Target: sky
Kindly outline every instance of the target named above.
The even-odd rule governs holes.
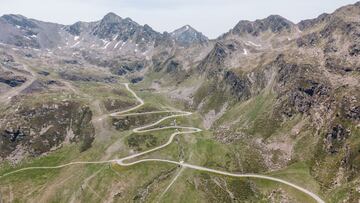
[[[228,31],[233,27],[241,20],[252,20],[264,18],[273,14],[278,14],[296,23],[304,19],[314,18],[325,12],[330,13],[336,9],[344,5],[355,3],[357,0],[0,0],[0,15],[7,14],[20,14],[27,17],[50,22],[54,22],[64,24],[72,24],[78,21],[95,21],[100,19],[109,12],[113,12],[122,17],[129,17],[140,24],[147,24],[157,31],[161,32],[166,31],[170,32],[178,28],[188,24],[204,34],[210,38],[215,38]]]

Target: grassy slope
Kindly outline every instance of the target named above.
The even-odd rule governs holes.
[[[148,201],[158,201],[160,195],[178,171],[177,166],[160,163],[146,163],[130,167],[124,167],[104,165],[83,165],[71,166],[66,168],[46,171],[36,170],[19,173],[5,178],[0,183],[0,187],[5,191],[11,185],[13,194],[20,202],[26,199],[43,200],[51,202],[61,202],[75,199],[82,202],[98,202],[114,198],[118,202],[138,201],[142,193]],[[229,188],[239,200],[265,201],[271,190],[281,187],[285,190],[287,195],[299,202],[308,201],[307,197],[292,189],[268,181],[250,180],[241,180],[203,173],[187,169],[179,178],[170,190],[160,201],[165,202],[172,200],[176,202],[204,202],[222,200],[229,200],[229,194],[214,183],[211,178],[217,177],[229,184]],[[212,133],[208,131],[200,133],[179,136],[174,143],[164,149],[145,156],[176,160],[183,159],[190,163],[225,170],[236,171],[240,169],[238,160],[233,157],[234,152],[239,150],[247,155],[252,153],[251,149],[245,148],[246,144],[234,146],[230,146],[214,141]],[[125,145],[119,150],[111,152],[110,157],[121,157],[129,154],[131,149],[126,142],[131,135],[129,131],[113,133],[109,139],[97,139],[92,148],[85,152],[79,153],[75,146],[65,147],[46,156],[26,161],[16,168],[28,166],[58,165],[72,161],[86,161],[102,159],[107,148],[119,140]],[[152,108],[166,106],[174,106],[167,98],[162,96],[144,92],[139,93]],[[201,126],[201,119],[196,113],[193,117],[177,119],[177,123],[186,126]],[[256,155],[251,155],[247,162],[244,155],[240,160],[242,164],[248,162],[248,169],[262,171],[261,166],[252,164],[251,159],[256,159]],[[292,173],[299,175],[296,176],[309,175],[302,170],[295,170],[289,169],[273,175],[278,177],[282,173],[287,174]],[[159,139],[158,144],[163,143],[171,131],[152,133]],[[15,169],[5,164],[1,169],[1,173]],[[88,93],[96,93],[96,98],[108,96],[96,91],[88,91]],[[216,196],[209,198],[209,194],[215,192]],[[8,195],[3,195],[3,199],[9,199]],[[257,113],[249,112],[249,117]],[[147,195],[143,192],[149,190]],[[176,107],[182,107],[178,103]],[[292,175],[289,180],[293,181]],[[92,86],[84,88],[95,88]],[[90,176],[92,178],[85,182]],[[262,103],[268,101],[264,99]],[[256,195],[252,191],[257,191]],[[203,185],[198,187],[197,184]]]

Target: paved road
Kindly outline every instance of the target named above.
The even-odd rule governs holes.
[[[23,171],[29,170],[40,169],[56,169],[61,168],[72,165],[85,164],[100,164],[115,163],[122,166],[130,166],[146,162],[160,162],[173,164],[192,169],[202,171],[233,177],[252,178],[262,179],[269,180],[281,183],[287,185],[296,189],[310,196],[319,203],[326,203],[320,197],[308,190],[292,183],[281,179],[269,176],[256,174],[239,174],[222,171],[208,168],[187,163],[181,161],[179,162],[170,160],[162,159],[143,159],[131,162],[125,162],[130,160],[161,149],[171,144],[175,136],[183,134],[197,133],[202,131],[201,129],[193,127],[175,126],[169,126],[158,128],[152,128],[160,123],[165,120],[172,118],[192,115],[193,114],[190,112],[173,110],[175,111],[159,111],[139,113],[127,113],[137,109],[144,105],[144,101],[131,89],[127,83],[123,84],[131,94],[136,98],[139,103],[138,105],[129,109],[122,111],[110,114],[111,117],[127,116],[140,115],[160,113],[174,113],[174,115],[167,116],[151,124],[140,127],[133,129],[133,133],[140,133],[153,131],[157,131],[167,129],[180,129],[183,131],[177,131],[171,134],[168,141],[164,144],[149,150],[135,154],[119,159],[105,161],[91,162],[73,162],[66,164],[57,166],[49,167],[33,167],[25,168],[4,174],[0,178],[16,173]]]

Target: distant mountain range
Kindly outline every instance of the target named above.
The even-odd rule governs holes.
[[[143,50],[153,47],[167,41],[170,46],[172,42],[180,46],[189,46],[193,44],[206,44],[210,40],[200,32],[196,30],[189,25],[184,26],[170,33],[159,33],[146,24],[144,26],[140,25],[129,18],[122,18],[114,13],[109,13],[100,20],[95,22],[77,22],[71,25],[63,25],[36,20],[27,18],[21,15],[15,15],[11,14],[0,17],[0,42],[5,44],[38,49],[77,48],[81,47],[86,48],[96,48],[116,51],[127,46],[137,45]],[[259,36],[260,34],[269,30],[274,33],[278,33],[286,31],[290,32],[296,29],[301,30],[305,29],[317,22],[329,18],[329,14],[321,14],[318,19],[301,21],[300,23],[296,24],[278,15],[272,15],[264,19],[253,21],[241,20],[233,29],[218,38],[225,37],[231,35],[242,35],[249,34],[253,36]]]
[[[144,46],[153,46],[159,44],[163,41],[172,41],[182,46],[187,46],[193,43],[198,43],[200,44],[208,42],[208,38],[201,33],[189,26],[185,26],[171,33],[160,33],[153,30],[150,26],[146,25],[142,26],[128,18],[122,18],[113,13],[108,13],[102,20],[95,22],[78,22],[72,25],[62,25],[53,23],[49,23],[27,18],[20,15],[5,15],[0,18],[0,25],[2,29],[0,31],[0,42],[21,47],[26,47],[38,49],[47,49],[85,47],[91,46],[106,49],[119,49],[126,44],[137,44],[144,49]],[[96,44],[90,44],[94,42]]]

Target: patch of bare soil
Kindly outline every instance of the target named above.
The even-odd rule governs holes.
[[[228,103],[225,103],[222,107],[220,111],[217,114],[214,109],[208,112],[208,113],[203,116],[203,124],[205,129],[210,129],[213,123],[217,120],[225,113],[228,106]]]
[[[189,87],[185,87],[174,90],[169,92],[170,98],[174,100],[180,100],[184,101],[190,105],[194,104],[193,103],[193,96],[200,86],[200,85],[201,84]]]

